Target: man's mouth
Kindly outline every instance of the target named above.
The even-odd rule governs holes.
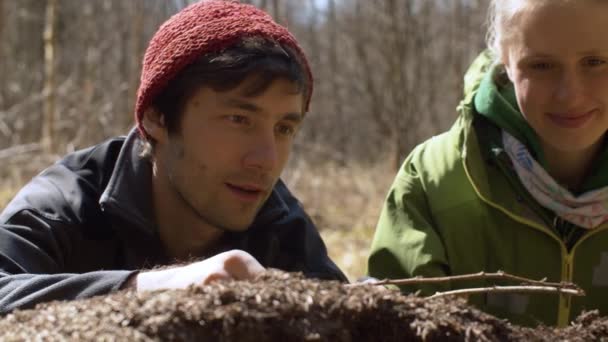
[[[226,182],[225,184],[230,191],[239,199],[243,201],[249,202],[257,200],[265,194],[265,187],[255,184],[244,184],[230,183]]]

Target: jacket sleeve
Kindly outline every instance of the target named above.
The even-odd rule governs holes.
[[[19,192],[0,215],[0,314],[5,314],[12,310],[30,308],[39,303],[54,300],[71,300],[109,293],[120,288],[134,271],[110,271],[94,266],[87,269],[76,265],[85,257],[93,258],[96,252],[88,250],[83,243],[83,223],[77,218],[88,210],[84,203],[94,203],[81,196],[62,191],[67,180],[81,182],[85,190],[88,185],[81,179],[66,176],[67,171],[59,166],[54,166],[37,176]]]
[[[72,249],[71,242],[77,241],[71,236],[67,236],[67,231],[74,231],[64,223],[53,222],[31,211],[25,210],[14,215],[8,223],[0,224],[0,315],[5,314],[15,309],[23,309],[30,308],[39,303],[55,300],[69,300],[89,297],[108,293],[119,289],[134,271],[101,271],[81,273],[66,273],[65,261]]]
[[[407,158],[397,175],[390,189],[383,206],[372,244],[368,261],[368,275],[380,279],[400,279],[418,276],[429,277],[445,276],[450,274],[449,266],[443,243],[434,225],[425,190],[422,174],[424,172],[416,161],[423,148],[422,144]],[[402,287],[402,291],[409,292],[420,291],[426,295],[445,290],[449,288],[449,284],[424,286]]]

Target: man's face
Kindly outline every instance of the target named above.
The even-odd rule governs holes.
[[[591,150],[600,143],[608,128],[608,37],[604,32],[608,32],[608,4],[597,1],[572,1],[567,3],[546,1],[540,7],[519,18],[512,29],[513,35],[505,44],[503,59],[510,77],[515,86],[518,103],[527,120],[539,136],[545,150],[558,155],[563,152],[584,153]]]
[[[163,168],[168,180],[169,191],[175,193],[186,212],[217,228],[232,231],[242,231],[247,229],[270,194],[288,159],[295,134],[302,119],[303,97],[292,82],[277,78],[260,96],[252,97],[244,95],[253,79],[249,78],[236,88],[225,92],[218,92],[206,87],[200,89],[186,102],[178,134],[169,135],[166,142],[157,142],[156,168]]]

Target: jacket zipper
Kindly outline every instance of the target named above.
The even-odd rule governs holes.
[[[558,321],[557,325],[560,327],[564,327],[568,325],[569,321],[570,314],[571,308],[571,295],[560,294],[559,306],[558,315]],[[573,248],[569,252],[566,247],[566,252],[563,256],[562,271],[562,275],[561,282],[572,282],[573,264]],[[553,222],[553,228],[555,232],[560,232],[560,227],[563,225],[564,221],[563,219],[556,215],[555,216]],[[565,248],[565,242],[561,241],[563,248]]]
[[[551,231],[545,227],[542,231],[554,238],[559,243],[561,252],[561,275],[560,280],[563,282],[572,282],[573,274],[573,250],[568,248],[568,244],[562,231],[565,221],[557,215],[555,215],[550,226],[554,230]],[[560,294],[559,299],[557,317],[557,326],[564,327],[568,325],[570,316],[572,295]],[[505,175],[508,171],[497,155],[497,163]],[[527,204],[533,207],[535,202]]]
[[[514,214],[505,208],[489,200],[488,198],[484,197],[475,184],[466,165],[466,157],[463,155],[463,168],[468,179],[475,192],[479,197],[483,201],[492,207],[502,212],[506,215],[514,220],[544,233],[557,242],[560,246],[562,263],[562,274],[561,281],[567,281],[571,276],[572,272],[572,252],[574,248],[569,253],[564,242],[546,227],[535,222]],[[559,300],[557,318],[557,327],[565,327],[569,324],[570,297],[565,295],[560,295]]]
[[[573,278],[573,268],[574,254],[577,247],[592,236],[604,231],[608,230],[608,222],[579,237],[569,251],[563,240],[559,238],[551,231],[547,227],[525,218],[514,214],[505,208],[491,201],[487,198],[483,196],[477,187],[467,167],[466,161],[467,157],[467,149],[465,148],[461,156],[465,174],[475,192],[482,201],[494,208],[500,211],[517,222],[521,223],[544,233],[557,242],[560,247],[562,259],[562,281],[572,282]],[[568,326],[571,307],[571,296],[565,295],[560,295],[557,324],[558,328]],[[469,114],[472,109],[470,105],[468,107],[461,103],[458,109],[462,111],[462,114]],[[558,225],[562,219],[556,216],[553,222],[553,228],[557,231]],[[469,130],[465,128],[464,132],[465,137],[463,145],[467,146]]]
[[[582,235],[565,255],[564,262],[562,266],[562,281],[569,282],[574,282],[574,254],[576,249],[582,242],[599,233],[608,230],[608,224],[604,223],[598,227]],[[560,315],[558,319],[560,326],[568,326],[571,307],[572,296],[564,295],[559,296],[565,300],[560,300]],[[557,229],[560,225],[564,223],[563,219],[556,216],[554,220],[554,228]]]

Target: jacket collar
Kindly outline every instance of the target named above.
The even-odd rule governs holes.
[[[523,203],[523,194],[516,185],[504,179],[504,171],[499,164],[498,157],[500,152],[488,137],[496,127],[478,113],[476,109],[476,97],[479,93],[488,90],[480,89],[485,78],[487,82],[488,73],[492,73],[492,59],[488,52],[484,52],[475,60],[465,75],[465,96],[458,108],[461,115],[453,128],[457,136],[457,143],[461,152],[464,170],[469,181],[477,194],[483,201],[510,216],[522,218],[542,225],[544,221],[538,214]]]
[[[150,161],[140,156],[143,147],[143,143],[136,129],[132,129],[126,138],[120,151],[109,181],[99,201],[102,209],[118,216],[122,219],[147,233],[157,232],[152,201],[152,166]]]
[[[152,201],[152,165],[150,161],[140,155],[143,148],[143,143],[136,128],[133,128],[126,138],[117,158],[111,177],[99,201],[101,208],[117,216],[141,230],[149,234],[156,234],[157,229]],[[265,226],[278,219],[289,214],[289,208],[284,199],[280,189],[285,187],[280,179],[273,189],[271,194],[258,213],[251,226]],[[247,234],[246,232],[230,234],[235,235]]]
[[[538,136],[528,123],[518,108],[514,87],[512,83],[507,81],[504,85],[498,87],[495,75],[500,72],[500,68],[496,67],[487,72],[482,80],[478,90],[474,98],[474,107],[477,114],[487,117],[491,122],[499,128],[508,132],[518,140],[525,144],[532,153],[535,159],[542,165],[546,165],[543,155]]]

